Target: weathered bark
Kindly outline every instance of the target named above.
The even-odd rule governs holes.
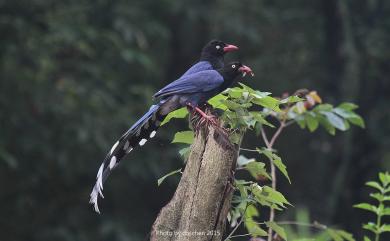
[[[160,212],[152,228],[150,240],[157,241],[183,241],[187,240],[196,241],[216,241],[222,239],[233,191],[231,182],[232,174],[236,165],[238,148],[227,142],[211,125],[207,130],[203,130],[196,135],[183,175],[176,191],[172,199]]]

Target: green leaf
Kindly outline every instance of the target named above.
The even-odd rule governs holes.
[[[364,236],[364,241],[372,241],[366,236]]]
[[[337,107],[339,108],[350,111],[357,109],[358,107],[357,105],[352,103],[346,102],[342,103]]]
[[[322,116],[318,116],[317,118],[318,118],[320,124],[327,130],[329,134],[334,135],[335,135],[335,127],[332,126],[328,120],[328,119]]]
[[[245,216],[247,218],[249,218],[258,217],[259,215],[257,208],[253,205],[249,205],[246,207]]]
[[[231,142],[235,144],[239,144],[241,140],[242,136],[242,134],[238,132],[235,132],[229,135],[229,139]]]
[[[390,184],[390,175],[387,171],[386,173],[381,172],[380,174],[379,172],[379,178],[383,186],[386,187]]]
[[[384,199],[385,198],[382,194],[378,193],[372,193],[371,192],[370,197],[372,197],[380,202],[382,202]]]
[[[183,148],[180,150],[179,151],[180,156],[181,156],[186,160],[188,159],[190,152],[190,147],[187,147]]]
[[[305,118],[307,126],[310,131],[311,132],[315,131],[318,127],[319,125],[319,121],[314,117],[313,117],[311,113],[307,113],[309,114],[305,115]]]
[[[242,198],[247,198],[248,196],[247,186],[241,185],[243,184],[237,184],[236,182],[236,186],[238,189]]]
[[[227,99],[227,97],[225,95],[219,94],[215,96],[208,101],[209,104],[215,108],[220,108],[218,109],[226,110],[227,108],[227,106],[222,103],[222,101]]]
[[[161,124],[161,126],[166,124],[167,123],[173,118],[185,118],[187,116],[188,112],[186,108],[184,107],[182,108],[181,108],[172,112],[167,115]]]
[[[245,223],[247,229],[250,234],[254,237],[263,236],[267,236],[267,232],[261,228],[260,227],[258,224],[256,224],[254,220],[247,220]]]
[[[242,115],[241,118],[248,128],[253,128],[255,126],[256,122],[256,121],[253,117],[252,115]]]
[[[343,230],[336,230],[337,234],[339,234],[339,236],[340,236],[344,239],[348,241],[355,241],[355,239],[354,239],[352,234],[347,232]]]
[[[325,115],[331,125],[338,129],[343,131],[347,130],[347,128],[342,118],[331,112],[323,111],[320,112],[320,113]]]
[[[226,92],[230,98],[237,99],[239,99],[243,94],[243,93],[245,90],[238,87],[234,87],[236,88],[230,88],[226,90]]]
[[[181,168],[179,169],[178,169],[167,174],[160,178],[159,178],[157,182],[158,186],[160,186],[163,181],[168,177],[173,175],[177,173],[180,173],[181,172]]]
[[[376,213],[377,212],[377,208],[374,206],[367,203],[359,203],[361,204],[357,204],[353,206],[353,207],[366,210]]]
[[[273,229],[279,236],[285,240],[287,240],[286,232],[285,232],[284,228],[283,228],[276,223],[274,222],[265,222],[267,226],[268,227]]]
[[[274,110],[275,111],[279,112],[281,111],[279,107],[279,100],[278,100],[274,98],[269,96],[264,96],[266,97],[258,98],[254,98],[251,102],[257,105],[263,106],[263,107]]]
[[[260,153],[264,154],[268,159],[274,163],[274,164],[282,173],[287,179],[291,185],[291,181],[288,175],[288,173],[286,167],[282,161],[280,157],[271,151],[267,149],[261,149],[257,148],[257,151]]]
[[[367,224],[363,225],[363,228],[372,232],[377,233],[378,231],[375,223],[370,222]]]
[[[299,128],[304,129],[306,127],[306,123],[305,119],[301,118],[303,119],[297,118],[296,119],[296,123],[301,127]]]
[[[335,107],[332,111],[338,115],[344,118],[353,124],[358,126],[362,128],[364,128],[365,127],[364,120],[358,115],[352,111],[339,108],[338,106],[336,109]]]
[[[261,186],[260,187],[257,183],[253,183],[252,185],[251,183],[250,189],[253,194],[253,195],[258,196],[260,196],[263,190]]]
[[[261,162],[257,162],[253,161],[255,162],[251,162],[246,165],[245,168],[256,180],[260,180],[259,179],[264,176],[270,180],[271,180],[271,178],[269,174],[267,172],[265,168],[265,164]]]
[[[390,224],[384,224],[380,227],[380,231],[383,232],[390,232]]]
[[[301,101],[302,101],[306,100],[297,96],[290,96],[286,98],[281,100],[280,101],[281,104],[291,103],[295,103]]]
[[[354,112],[339,108],[335,108],[331,111],[338,115],[344,118],[348,118],[357,116]]]
[[[276,156],[274,153],[274,159],[272,160],[275,165],[283,174],[287,179],[290,184],[291,184],[291,181],[288,175],[288,173],[286,167],[279,156]]]
[[[253,97],[258,98],[263,98],[272,94],[269,92],[262,92],[257,90],[255,91],[250,93]]]
[[[255,93],[256,91],[250,87],[240,82],[238,84],[241,86],[243,91],[246,91],[250,93]]]
[[[376,189],[380,191],[380,192],[384,192],[382,191],[384,190],[379,183],[372,181],[370,181],[366,183],[366,185]]]
[[[384,208],[382,212],[381,213],[382,216],[389,216],[390,214],[390,208]]]
[[[326,231],[328,234],[332,239],[332,240],[337,241],[343,241],[343,238],[336,232],[337,231],[329,228]]]
[[[357,116],[347,118],[347,120],[353,124],[358,126],[362,128],[365,128],[365,124],[363,119],[360,116],[356,115]]]
[[[286,204],[291,205],[283,195],[279,192],[270,187],[266,186],[263,186],[263,192],[267,193],[268,198],[277,203],[284,204]]]
[[[193,131],[181,131],[183,132],[178,132],[176,133],[172,142],[173,143],[181,143],[192,144],[194,139],[194,135]]]
[[[268,122],[265,118],[261,112],[258,112],[252,111],[248,113],[253,117],[253,119],[262,125],[266,125],[270,127],[275,128],[275,126]]]
[[[264,230],[260,228],[260,227],[253,218],[259,216],[259,215],[258,211],[254,205],[248,205],[244,214],[244,220],[245,226],[248,231],[251,235],[255,237],[260,236],[266,236],[267,234],[268,233]]]
[[[239,109],[243,107],[238,103],[234,101],[226,99],[222,100],[220,100],[221,103],[231,110],[234,110],[232,111]]]

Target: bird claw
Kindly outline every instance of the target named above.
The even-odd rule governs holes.
[[[211,114],[207,114],[203,111],[197,107],[191,106],[193,105],[188,104],[188,106],[192,108],[192,112],[194,117],[197,116],[194,114],[198,114],[199,119],[197,119],[194,123],[194,129],[195,127],[196,131],[199,131],[202,126],[207,125],[211,125],[222,132],[227,135],[229,132],[229,130],[225,128],[220,126],[220,123],[217,117],[217,116]]]

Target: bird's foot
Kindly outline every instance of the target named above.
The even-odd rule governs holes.
[[[210,124],[216,127],[219,127],[219,123],[218,119],[215,115],[209,114],[207,114],[199,108],[197,107],[195,107],[195,110],[201,117],[198,123],[198,125]]]
[[[210,109],[206,109],[205,111],[204,111],[198,107],[193,106],[190,104],[188,104],[188,108],[192,110],[193,116],[193,121],[195,130],[199,131],[203,125],[211,125],[213,126],[222,134],[228,135],[229,131],[230,130],[226,128],[222,126],[221,127],[219,120],[217,116],[213,114],[210,114]],[[206,108],[210,108],[212,107],[207,105],[209,104],[205,104],[204,107]]]

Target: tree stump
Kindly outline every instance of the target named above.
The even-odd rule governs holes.
[[[232,196],[234,192],[232,182],[233,173],[235,169],[238,152],[238,146],[230,143],[225,136],[218,131],[212,126],[208,126],[197,134],[191,148],[190,154],[180,182],[174,195],[170,202],[162,209],[152,227],[150,241],[213,241],[222,240],[226,224],[226,219],[230,206]]]

